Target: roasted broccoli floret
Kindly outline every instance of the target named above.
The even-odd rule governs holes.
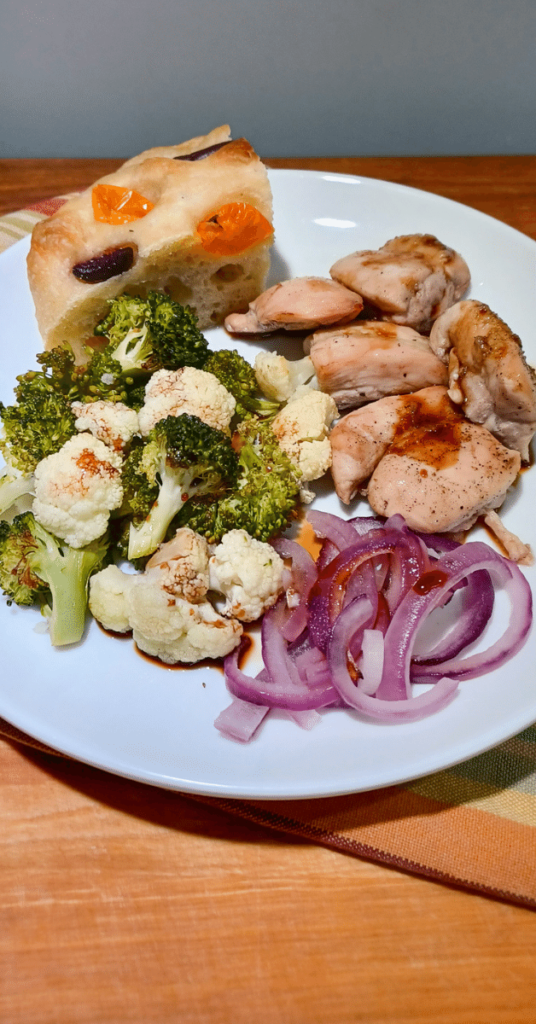
[[[280,403],[268,400],[259,396],[255,372],[252,366],[235,350],[222,350],[211,353],[203,369],[214,375],[234,397],[237,403],[235,415],[241,420],[246,419],[253,415],[267,417],[274,416],[280,408]]]
[[[70,360],[65,352],[60,373],[48,363],[43,370],[31,371],[17,377],[18,382],[15,390],[16,404],[7,407],[0,402],[0,417],[3,423],[3,436],[0,440],[0,449],[7,463],[25,475],[32,474],[38,462],[45,457],[58,451],[75,432],[75,418],[71,410],[70,401],[61,388],[68,385],[64,375],[69,375]],[[45,355],[50,358],[51,353]]]
[[[84,631],[87,603],[87,586],[90,575],[105,565],[108,549],[108,539],[104,536],[84,548],[74,549],[58,539],[37,523],[32,513],[28,512],[14,518],[12,524],[0,521],[0,585],[8,600],[19,605],[40,604],[49,621],[50,640],[55,647],[75,643],[81,639]]]
[[[201,497],[193,497],[181,511],[177,519],[177,525],[187,526],[206,537],[211,542],[219,541],[224,534],[234,529],[242,529],[258,540],[267,541],[285,530],[297,516],[300,491],[300,472],[279,446],[268,421],[253,418],[241,423],[234,437],[234,445],[239,451],[239,475],[236,487],[216,501]]]
[[[184,414],[177,417],[169,416],[159,421],[149,433],[140,455],[136,454],[131,460],[125,486],[128,500],[135,513],[131,524],[128,554],[129,559],[141,558],[153,552],[164,539],[171,522],[183,506],[193,495],[210,494],[215,500],[224,489],[235,487],[238,469],[238,458],[227,435],[205,423],[196,416]],[[157,495],[145,517],[139,521],[155,484],[157,488]]]
[[[138,393],[137,382],[125,375],[120,366],[107,351],[88,351],[88,363],[83,366],[76,365],[70,347],[62,346],[36,356],[41,368],[18,376],[15,391],[16,403],[7,407],[0,402],[0,415],[3,425],[3,435],[0,439],[0,449],[8,466],[4,483],[14,483],[15,490],[24,486],[14,480],[18,472],[29,479],[40,460],[57,452],[76,433],[75,418],[71,406],[74,401],[90,402],[99,399],[116,402],[121,401],[136,408],[141,407],[144,399],[143,391]],[[4,499],[0,496],[0,508],[7,509],[8,491]],[[31,489],[31,481],[27,480],[26,490]]]
[[[85,365],[77,367],[70,394],[71,401],[77,400],[84,402],[103,400],[111,402],[121,402],[127,405],[135,406],[131,399],[131,393],[138,383],[133,377],[123,372],[122,366],[114,357],[113,352],[107,348],[102,349],[88,350],[89,359]]]
[[[145,372],[150,375],[159,369],[177,369],[185,365],[203,368],[208,354],[208,343],[197,327],[197,318],[194,312],[162,293],[150,291],[146,299],[136,296],[122,295],[111,301],[109,314],[96,326],[94,334],[108,338],[108,348],[125,373]]]

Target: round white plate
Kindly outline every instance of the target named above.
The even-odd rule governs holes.
[[[536,720],[536,630],[512,663],[482,679],[463,683],[453,703],[425,721],[392,726],[372,723],[349,711],[324,711],[321,723],[308,733],[275,713],[268,716],[251,744],[243,745],[224,739],[212,725],[217,714],[230,703],[221,672],[204,667],[188,670],[159,667],[137,654],[130,639],[118,640],[105,635],[93,621],[82,644],[70,649],[52,649],[47,636],[34,631],[41,618],[33,609],[8,608],[4,601],[0,606],[1,675],[0,680],[0,716],[61,752],[114,773],[175,790],[231,797],[269,799],[317,797],[368,790],[421,776],[464,760],[497,744]],[[357,249],[375,248],[399,233],[430,232],[463,254],[474,276],[470,295],[487,302],[521,337],[530,362],[536,362],[536,326],[534,316],[536,243],[516,231],[471,209],[427,193],[379,181],[316,172],[272,171],[277,243],[270,282],[296,275],[327,275],[334,260]],[[1,400],[10,404],[15,376],[35,365],[35,354],[41,347],[26,279],[27,239],[0,255],[0,340],[2,355]],[[536,549],[536,469],[523,474],[504,507],[504,522]],[[364,501],[348,511],[326,490],[315,505],[342,515],[371,513]],[[276,343],[292,359],[302,355],[297,340]],[[224,332],[208,332],[212,347],[230,347]],[[232,341],[232,345],[252,359],[261,346]],[[493,622],[500,621],[504,613],[500,599]],[[536,570],[526,570],[534,592]],[[262,347],[275,348],[274,339],[267,339]]]

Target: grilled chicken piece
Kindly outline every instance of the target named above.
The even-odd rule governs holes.
[[[340,410],[353,408],[389,395],[407,394],[431,385],[447,384],[448,379],[446,366],[432,351],[427,339],[408,327],[380,321],[360,321],[352,325],[322,330],[305,339],[304,347],[310,354],[320,389],[332,395]]]
[[[330,271],[332,278],[354,290],[380,311],[382,319],[409,326],[422,333],[428,333],[432,323],[437,317],[462,297],[471,282],[468,265],[458,253],[444,245],[433,235],[415,234],[395,237],[377,251],[364,250],[347,256],[334,263]]]
[[[529,460],[529,444],[536,430],[536,375],[526,362],[520,340],[510,329],[486,304],[472,299],[456,303],[434,323],[430,337],[430,344],[436,354],[448,364],[450,381],[449,394],[452,400],[460,405],[469,420],[483,425],[508,447],[519,451],[524,462]]]
[[[355,292],[328,278],[305,277],[292,279],[275,285],[256,298],[250,305],[247,314],[233,313],[226,318],[225,327],[230,333],[247,334],[264,334],[283,329],[290,331],[313,330],[317,327],[353,321],[363,307],[363,299]]]
[[[470,423],[450,400],[446,388],[438,386],[424,389],[411,395],[385,398],[348,414],[337,423],[330,435],[333,456],[332,473],[338,497],[348,504],[359,491],[366,495],[374,512],[387,517],[395,513],[402,514],[410,528],[428,533],[467,530],[481,514],[500,507],[520,468],[520,455],[501,445],[484,427]]]

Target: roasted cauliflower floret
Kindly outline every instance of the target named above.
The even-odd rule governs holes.
[[[278,402],[288,401],[299,386],[307,383],[312,387],[316,387],[315,369],[312,360],[308,355],[298,360],[289,360],[275,352],[260,352],[255,359],[255,374],[259,388],[267,397]]]
[[[187,600],[194,603],[205,598],[209,587],[209,560],[210,552],[208,544],[204,537],[185,527],[178,530],[171,540],[161,545],[147,563],[146,570],[159,578],[161,587],[169,593],[183,597]]]
[[[284,588],[283,583],[284,562],[270,544],[253,539],[245,530],[236,529],[226,533],[210,558],[209,569],[210,588],[223,594],[227,600],[222,614],[233,616],[244,622],[255,621],[269,608],[274,605]]]
[[[337,405],[331,396],[307,387],[300,387],[296,391],[291,400],[277,415],[273,421],[272,428],[281,447],[299,468],[304,482],[315,480],[321,477],[331,465],[331,448],[328,435],[332,423],[338,416]]]
[[[140,431],[143,436],[147,436],[156,423],[169,416],[177,416],[184,413],[196,416],[211,426],[222,431],[228,431],[230,422],[235,411],[236,403],[235,399],[212,373],[189,366],[185,366],[177,370],[162,369],[153,374],[145,388],[145,402],[138,415]]]
[[[75,418],[75,426],[78,432],[88,432],[110,447],[119,452],[123,451],[134,435],[138,433],[139,429],[137,412],[120,402],[113,402],[102,400],[98,400],[94,402],[85,403],[77,401],[72,403],[71,408]]]
[[[163,588],[158,574],[153,570],[134,578],[134,584],[128,588],[126,595],[129,621],[133,630],[134,640],[140,649],[168,664],[182,662],[191,664],[207,658],[220,658],[225,656],[237,646],[244,628],[236,619],[225,618],[217,613],[208,600],[193,604],[180,597],[172,595]]]
[[[171,541],[161,546],[148,563],[144,572],[137,575],[123,573],[117,566],[110,566],[91,578],[89,606],[93,615],[105,628],[115,632],[133,631],[133,637],[140,649],[170,664],[178,662],[194,663],[205,658],[222,658],[237,645],[242,634],[242,627],[239,622],[220,615],[206,598],[209,585],[209,548],[205,539],[187,528],[179,529]]]
[[[89,608],[92,615],[104,628],[113,632],[122,633],[127,632],[131,629],[128,615],[126,597],[127,590],[132,584],[136,576],[122,572],[118,566],[112,564],[91,577],[89,585]]]
[[[46,457],[37,466],[35,472],[35,498],[33,504],[33,512],[37,521],[49,531],[76,549],[82,547],[104,534],[107,528],[110,512],[120,507],[124,496],[121,478],[122,457],[90,433],[81,433],[70,438],[58,452]]]

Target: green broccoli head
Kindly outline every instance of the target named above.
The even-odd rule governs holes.
[[[124,374],[123,369],[118,361],[114,359],[112,352],[106,348],[100,349],[88,350],[88,360],[86,364],[78,367],[70,396],[72,401],[77,400],[85,403],[100,400],[130,404],[130,392],[134,386],[134,379]]]
[[[158,495],[158,485],[155,480],[151,481],[140,464],[144,453],[146,442],[141,438],[135,437],[133,441],[130,451],[124,463],[122,473],[123,503],[118,515],[129,515],[138,526],[148,515]]]
[[[254,368],[235,350],[221,350],[210,354],[205,365],[204,369],[216,376],[222,385],[232,394],[236,401],[236,416],[240,419],[246,419],[254,415],[272,417],[278,412],[281,404],[258,397],[258,387]]]
[[[90,576],[105,565],[108,555],[109,541],[107,535],[79,550],[72,548],[52,535],[38,523],[32,513],[28,512],[14,518],[12,524],[0,521],[0,585],[9,601],[21,605],[41,604],[49,620],[50,640],[55,647],[78,642],[82,637],[85,626],[88,581]]]
[[[140,297],[123,294],[110,301],[110,309],[108,315],[99,322],[93,331],[95,335],[105,337],[112,348],[116,348],[132,332],[140,333],[146,331],[147,326],[148,302]]]
[[[30,555],[38,551],[38,543],[35,536],[35,521],[32,513],[25,513],[14,518],[11,524],[4,520],[0,520],[0,585],[10,604],[12,601],[18,605],[32,605],[46,602],[49,596],[49,589],[47,584],[33,569],[30,563]]]
[[[72,401],[92,402],[100,399],[112,402],[122,402],[135,408],[142,407],[145,393],[139,391],[138,382],[124,373],[122,368],[109,351],[88,350],[88,362],[84,365],[76,365],[72,351],[67,345],[37,355],[40,368],[18,376],[15,390],[16,404],[7,407],[0,402],[0,415],[3,425],[3,436],[0,440],[0,450],[9,466],[28,476],[32,474],[38,462],[61,449],[67,440],[76,433],[75,420],[71,406]]]
[[[158,422],[148,436],[142,450],[131,459],[131,474],[127,481],[127,495],[133,509],[128,555],[129,559],[142,558],[153,552],[164,539],[171,522],[193,495],[210,494],[213,500],[226,490],[236,486],[238,471],[238,459],[229,437],[224,433],[208,425],[195,416],[184,414],[177,417],[170,416]],[[157,487],[157,495],[144,519],[140,522],[153,487]]]
[[[145,300],[139,296],[122,295],[110,302],[110,312],[95,328],[95,334],[107,338],[110,351],[125,373],[152,373],[159,369],[177,369],[185,365],[204,368],[208,352],[208,343],[199,330],[195,313],[163,293],[150,291]]]
[[[233,444],[239,451],[239,473],[236,487],[228,491],[216,501],[194,496],[180,512],[176,523],[181,526],[187,526],[206,537],[210,542],[217,542],[227,532],[233,529],[243,529],[258,540],[267,541],[284,531],[298,515],[300,486],[299,472],[280,446],[267,421],[256,418],[251,418],[239,425]]]
[[[0,402],[0,415],[3,425],[3,436],[0,440],[0,449],[6,462],[24,474],[31,474],[42,459],[58,451],[75,432],[75,419],[71,409],[71,400],[68,396],[74,372],[74,358],[69,349],[58,349],[37,357],[44,369],[28,372],[17,377],[18,382],[15,390],[16,404],[7,407]]]

